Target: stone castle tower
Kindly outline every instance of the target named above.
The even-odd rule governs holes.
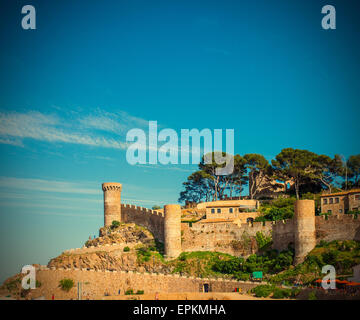
[[[304,259],[309,252],[315,247],[316,243],[315,216],[315,204],[314,200],[297,200],[295,203],[295,208],[294,223],[295,227],[294,229],[295,251],[295,259],[294,264],[296,265],[304,261]]]
[[[102,189],[104,193],[104,226],[110,226],[113,221],[121,221],[121,197],[122,185],[119,183],[102,183]]]
[[[176,258],[182,252],[181,245],[181,209],[180,205],[174,204],[169,204],[164,206],[164,221],[163,225],[164,229],[164,239],[165,257],[168,259]],[[119,183],[102,183],[102,189],[104,193],[104,226],[111,226],[113,221],[122,221],[121,208],[121,197],[122,185]]]
[[[165,257],[169,259],[177,258],[182,251],[181,244],[181,209],[180,205],[174,204],[169,204],[164,206],[165,221],[164,222]]]

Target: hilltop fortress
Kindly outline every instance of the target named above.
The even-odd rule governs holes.
[[[260,232],[266,236],[271,236],[273,242],[272,247],[280,251],[287,249],[289,245],[295,246],[295,264],[301,263],[309,252],[322,240],[328,241],[337,240],[355,240],[360,241],[360,219],[356,219],[356,216],[349,214],[340,214],[328,216],[315,216],[315,205],[313,200],[296,200],[294,218],[280,221],[253,222],[252,219],[245,223],[216,219],[206,219],[190,224],[181,222],[181,207],[177,204],[165,205],[163,212],[121,203],[122,184],[118,183],[105,183],[101,186],[104,193],[104,226],[110,226],[113,221],[132,223],[145,227],[153,233],[154,237],[164,244],[165,258],[170,259],[177,258],[182,251],[217,251],[239,256],[245,254],[255,253],[258,249],[254,241],[256,234]],[[249,213],[243,212],[245,216]]]

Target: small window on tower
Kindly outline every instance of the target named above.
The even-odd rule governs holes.
[[[221,213],[221,209],[219,207],[217,210],[217,213]]]
[[[335,203],[339,203],[339,198],[335,198]]]
[[[327,199],[323,199],[323,204],[326,205],[327,203]]]
[[[329,204],[333,204],[333,198],[330,198],[329,200]]]
[[[211,213],[215,214],[213,213],[215,213],[215,209],[211,209]]]
[[[230,208],[229,211],[229,213],[233,213],[233,208]]]

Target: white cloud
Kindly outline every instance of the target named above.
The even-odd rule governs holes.
[[[126,134],[127,131],[133,128],[142,128],[148,126],[148,121],[137,117],[132,116],[125,112],[121,111],[114,113],[107,112],[100,109],[97,109],[95,113],[84,117],[79,120],[82,125],[86,128],[90,128],[103,131],[110,132],[117,134]]]
[[[126,143],[110,138],[95,134],[89,130],[85,130],[81,126],[79,120],[71,121],[61,118],[56,115],[49,115],[38,112],[31,111],[26,113],[10,112],[0,112],[0,143],[22,146],[24,139],[28,138],[42,141],[78,144],[99,147],[121,149],[126,149]]]
[[[81,183],[51,180],[35,179],[20,178],[8,177],[0,177],[0,187],[4,188],[13,189],[19,189],[33,191],[64,193],[78,194],[99,195],[102,193],[101,187],[95,188],[89,188],[88,185],[89,183]],[[93,185],[95,183],[91,183]]]

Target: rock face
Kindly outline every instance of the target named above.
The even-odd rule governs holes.
[[[115,228],[109,227],[102,227],[99,231],[99,237],[95,239],[86,241],[85,247],[95,246],[99,246],[107,244],[132,243],[140,242],[144,244],[149,244],[154,242],[154,237],[150,231],[143,227],[136,225],[133,223],[127,224],[121,223],[119,227]]]
[[[156,243],[154,238],[150,231],[145,228],[132,224],[128,224],[122,223],[119,227],[115,228],[109,227],[104,227],[100,229],[100,237],[87,241],[84,248],[70,252],[66,252],[48,262],[48,268],[83,269],[105,271],[105,270],[114,271],[125,271],[152,272],[167,273],[171,272],[171,267],[165,265],[159,255],[144,260],[138,250],[143,248],[142,252],[151,250],[156,251]]]

